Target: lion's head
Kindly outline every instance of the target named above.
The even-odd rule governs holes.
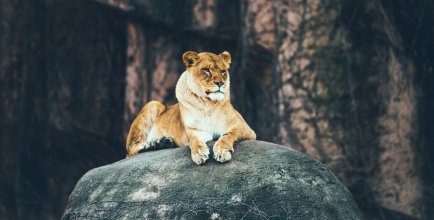
[[[197,52],[188,51],[183,54],[183,61],[186,66],[186,69],[189,75],[187,82],[190,91],[199,96],[204,97],[213,101],[221,101],[229,99],[230,89],[229,69],[231,61],[231,55],[226,51],[218,55],[209,52],[195,53]]]

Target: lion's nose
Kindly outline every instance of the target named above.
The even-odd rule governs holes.
[[[225,83],[221,81],[216,81],[218,82],[214,81],[215,84],[219,87],[220,87]]]

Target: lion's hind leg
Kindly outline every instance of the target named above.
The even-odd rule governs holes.
[[[135,155],[152,147],[154,143],[148,142],[149,136],[153,135],[153,127],[158,117],[166,110],[166,106],[161,103],[157,101],[151,101],[143,107],[138,115],[133,122],[129,131],[127,138],[126,147],[127,153],[127,157]]]
[[[149,151],[165,149],[178,147],[175,143],[173,139],[170,137],[163,137],[160,139],[158,139],[155,141],[147,143],[144,148],[140,149],[138,153],[141,153]]]

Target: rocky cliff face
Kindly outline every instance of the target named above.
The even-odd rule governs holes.
[[[189,148],[180,148],[149,152],[105,166],[91,170],[81,178],[71,195],[63,219],[87,219],[91,218],[106,219],[138,218],[161,219],[264,219],[272,218],[299,219],[359,219],[359,211],[350,193],[324,165],[299,152],[289,150],[281,146],[259,141],[243,141],[236,146],[233,160],[222,165],[212,160],[200,167],[191,162]]]

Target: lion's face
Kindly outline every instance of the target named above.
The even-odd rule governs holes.
[[[183,54],[183,61],[185,64],[189,75],[188,86],[191,91],[197,95],[203,97],[216,101],[221,101],[229,99],[229,88],[230,84],[229,75],[229,68],[231,61],[231,55],[226,51],[218,55],[208,52],[198,53],[189,51]]]

